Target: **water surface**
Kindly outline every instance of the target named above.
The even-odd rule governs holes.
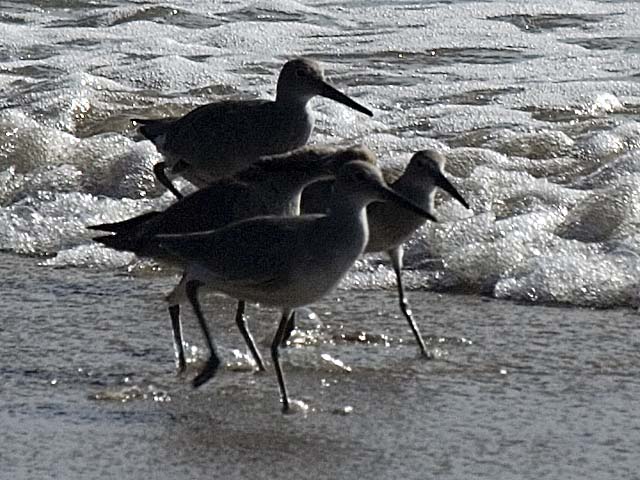
[[[2,470],[13,478],[197,478],[208,475],[230,478],[350,478],[378,476],[389,478],[632,478],[637,470],[636,446],[640,440],[638,416],[640,331],[637,313],[629,310],[596,310],[523,305],[477,297],[412,292],[411,299],[431,349],[438,353],[437,361],[422,361],[404,319],[399,316],[393,293],[342,291],[313,308],[318,318],[303,318],[293,344],[283,355],[283,364],[292,397],[308,404],[308,412],[284,416],[279,413],[277,386],[271,367],[263,374],[253,373],[233,321],[231,301],[210,296],[204,304],[226,364],[220,375],[196,392],[187,385],[197,366],[193,364],[184,380],[174,376],[168,319],[157,297],[170,279],[143,279],[74,269],[45,274],[35,262],[4,255],[2,271],[12,299],[2,330],[2,344],[15,347],[3,350]],[[264,354],[267,350],[277,313],[250,309],[250,321]],[[193,317],[187,313],[185,337],[194,345],[201,344]],[[195,360],[205,352],[195,349],[189,360]]]
[[[4,1],[0,6],[0,232],[3,309],[0,334],[2,380],[0,417],[4,428],[0,451],[1,470],[14,478],[191,478],[211,475],[230,478],[372,478],[631,478],[638,470],[638,330],[640,105],[639,4],[631,1],[310,1],[61,1]],[[129,119],[182,114],[203,103],[228,98],[272,98],[278,71],[286,60],[299,54],[322,61],[332,82],[375,112],[372,119],[320,98],[312,102],[317,115],[313,143],[368,144],[384,166],[402,166],[417,149],[437,148],[447,156],[447,174],[473,207],[469,212],[446,196],[438,197],[438,224],[428,223],[407,245],[407,282],[418,320],[438,359],[422,362],[395,304],[393,273],[384,257],[360,260],[334,295],[305,313],[293,347],[285,354],[284,366],[293,396],[309,404],[307,415],[280,416],[274,374],[255,375],[233,324],[231,301],[208,297],[206,310],[227,365],[216,379],[198,392],[188,387],[203,355],[202,342],[188,308],[185,315],[192,364],[186,379],[175,378],[164,294],[176,283],[176,273],[93,244],[85,226],[120,219],[171,204],[172,196],[156,183],[151,169],[161,158],[150,143],[136,138]],[[267,350],[278,314],[251,309],[251,322],[263,351]]]

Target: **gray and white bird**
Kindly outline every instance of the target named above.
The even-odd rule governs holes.
[[[431,358],[414,318],[404,291],[402,279],[403,257],[404,253],[403,244],[419,229],[427,222],[423,217],[412,212],[405,212],[390,202],[372,203],[368,208],[368,216],[370,236],[364,253],[386,252],[390,258],[396,277],[400,308],[408,322],[423,356]],[[445,158],[436,150],[423,150],[415,153],[401,176],[389,186],[395,191],[431,213],[435,211],[435,196],[437,188],[444,190],[465,207],[470,207],[464,198],[444,175]]]
[[[375,157],[370,150],[362,146],[344,147],[308,146],[283,154],[266,157],[234,176],[220,179],[208,186],[185,197],[163,211],[148,212],[120,222],[97,225],[88,227],[93,230],[107,231],[115,234],[96,237],[94,240],[114,249],[132,252],[141,257],[151,257],[182,266],[182,259],[158,247],[156,235],[214,230],[240,220],[262,215],[298,215],[301,193],[306,186],[318,180],[334,178],[339,169],[347,163],[356,160],[375,163]],[[186,275],[167,298],[169,306],[178,371],[183,372],[186,366],[180,317],[180,304],[188,299],[195,309],[198,302],[186,288]],[[244,314],[245,302],[240,299],[236,315],[236,322],[259,370],[264,370],[264,364],[247,326]],[[206,325],[201,325],[208,345],[212,345]],[[208,379],[202,374],[194,383],[200,385]]]
[[[406,211],[393,202],[374,202],[367,209],[370,234],[365,253],[386,252],[390,258],[396,277],[400,308],[411,329],[422,354],[426,358],[432,357],[426,346],[408,303],[402,280],[403,256],[403,244],[419,229],[425,224],[426,220],[423,216]],[[465,207],[469,208],[468,203],[444,175],[445,157],[435,150],[422,150],[414,154],[402,175],[389,185],[392,189],[430,213],[435,211],[435,195],[438,187],[448,193]],[[329,193],[326,185],[315,184],[309,188],[315,192],[303,199],[302,212],[308,209],[315,212],[326,210]],[[284,343],[288,340],[292,331],[295,327],[295,319],[289,323],[289,329],[284,335]]]
[[[288,412],[290,404],[279,358],[279,349],[291,315],[295,308],[313,303],[331,291],[363,252],[369,240],[366,206],[375,201],[393,202],[414,213],[435,221],[431,214],[407,200],[386,185],[378,168],[364,162],[357,161],[346,164],[339,171],[327,214],[305,215],[290,217],[264,216],[236,222],[220,229],[207,232],[155,236],[159,247],[182,258],[186,265],[186,289],[191,298],[203,284],[229,296],[281,308],[282,316],[271,346],[271,354],[277,376],[283,412]],[[212,344],[211,356],[205,368],[208,378],[214,374],[220,362]],[[195,308],[201,325],[207,325],[200,309]]]
[[[307,102],[315,96],[321,96],[334,100],[369,116],[373,113],[338,90],[327,82],[320,64],[310,59],[298,58],[285,63],[279,75],[275,100],[254,100],[220,101],[201,106],[179,118],[151,119],[135,119],[143,136],[152,141],[165,160],[156,165],[154,171],[160,182],[172,191],[178,198],[182,196],[166,177],[166,168],[185,178],[198,187],[202,187],[221,177],[232,175],[246,168],[262,156],[283,153],[305,145],[311,135],[314,124],[314,116]]]

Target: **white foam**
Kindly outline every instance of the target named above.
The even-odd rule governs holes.
[[[627,176],[616,182],[614,186],[592,192],[570,211],[562,223],[557,226],[556,234],[564,238],[575,239],[584,242],[602,242],[622,238],[635,232],[635,226],[640,219],[640,174]]]
[[[56,255],[47,265],[116,269],[134,260],[90,243],[88,224],[114,221],[155,208],[163,208],[173,200],[154,180],[151,166],[162,159],[149,142],[132,142],[129,117],[172,115],[223,96],[273,98],[278,70],[286,59],[302,54],[321,59],[333,84],[375,111],[372,119],[325,99],[313,100],[318,120],[312,143],[363,143],[375,150],[382,165],[401,168],[416,150],[435,147],[447,156],[447,174],[473,207],[469,212],[444,194],[437,197],[438,224],[427,223],[407,245],[408,285],[418,288],[448,288],[493,294],[501,298],[601,306],[634,305],[633,278],[637,276],[640,162],[640,123],[636,122],[640,93],[637,29],[640,7],[632,2],[551,1],[515,1],[427,3],[425,9],[385,2],[208,2],[188,1],[154,6],[117,0],[90,10],[79,8],[45,10],[26,4],[6,10],[11,21],[0,23],[4,47],[0,60],[4,110],[0,111],[0,224],[0,248],[22,253]],[[395,278],[387,262],[371,259],[360,263],[343,284],[344,288],[393,287]]]
[[[39,255],[52,255],[63,249],[89,242],[90,238],[96,234],[85,228],[90,225],[119,220],[153,208],[154,204],[150,201],[118,200],[77,193],[56,193],[40,191],[0,210],[0,222],[4,228],[0,230],[0,248],[24,254]]]
[[[15,166],[17,172],[25,173],[41,166],[49,164],[62,163],[66,157],[69,148],[78,143],[78,139],[71,135],[53,128],[44,126],[16,109],[8,109],[0,112],[0,166],[5,167]]]
[[[97,69],[96,72],[131,88],[156,90],[160,92],[168,93],[203,87],[213,84],[220,84],[227,85],[237,83],[237,79],[233,76],[220,71],[220,65],[214,61],[207,63],[188,59],[174,54],[161,57],[133,62],[128,65],[115,67],[111,65]]]
[[[502,130],[492,134],[496,137],[485,145],[490,149],[503,152],[507,152],[511,155],[520,156],[536,159],[545,158],[551,158],[563,155],[569,153],[574,145],[574,141],[561,131],[553,131],[545,130],[529,133],[518,132],[510,130]]]
[[[134,253],[115,251],[104,247],[96,243],[96,244],[79,245],[79,246],[59,251],[55,257],[47,259],[41,262],[41,265],[60,268],[65,267],[74,267],[108,269],[123,268],[136,260]]]
[[[588,135],[580,142],[580,146],[584,154],[599,161],[618,155],[626,151],[640,148],[640,125],[636,122],[626,122],[623,124],[610,130],[594,132]]]
[[[604,255],[599,249],[574,241],[565,244],[560,252],[531,258],[526,267],[501,280],[495,285],[495,297],[526,301],[569,304],[598,307],[607,307],[613,305],[639,305],[637,279],[640,272],[640,260],[639,256],[619,255]]]

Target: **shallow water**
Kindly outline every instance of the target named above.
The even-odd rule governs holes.
[[[4,255],[2,261],[9,308],[2,326],[2,458],[4,476],[15,478],[197,478],[206,475],[229,478],[350,478],[378,476],[384,478],[631,478],[637,473],[640,426],[637,415],[640,386],[640,330],[637,313],[629,310],[597,310],[520,305],[486,298],[413,292],[410,297],[430,347],[439,354],[435,361],[422,361],[404,319],[399,316],[392,292],[344,292],[313,307],[318,319],[303,317],[293,345],[283,355],[285,373],[292,397],[308,404],[308,412],[284,416],[279,413],[277,386],[271,366],[265,374],[254,374],[234,325],[231,301],[210,296],[204,305],[227,365],[212,382],[194,392],[187,382],[197,369],[193,364],[184,380],[174,377],[168,318],[157,296],[172,283],[170,278],[139,278],[74,269],[53,270],[37,266],[36,261]],[[252,309],[250,322],[265,355],[277,314]],[[186,338],[193,344],[202,344],[192,316],[186,313]],[[195,349],[189,359],[197,360],[203,350]]]
[[[0,472],[14,478],[192,478],[207,475],[235,478],[371,478],[631,478],[637,473],[639,354],[638,330],[640,105],[639,3],[631,1],[304,1],[59,1],[3,1],[0,8],[0,269],[4,302],[0,334],[2,353]],[[272,97],[279,67],[296,54],[321,60],[331,81],[376,113],[371,119],[326,100],[313,100],[317,123],[312,142],[369,145],[385,166],[403,165],[416,149],[437,148],[447,156],[447,174],[473,207],[470,212],[443,195],[438,199],[439,224],[428,224],[408,243],[406,276],[414,309],[438,359],[422,362],[395,304],[393,275],[386,260],[373,257],[358,262],[333,297],[307,311],[283,363],[292,395],[310,405],[306,414],[280,416],[274,375],[255,375],[232,321],[233,303],[210,296],[206,305],[218,346],[229,364],[213,382],[194,392],[188,384],[205,355],[195,323],[187,311],[186,335],[191,347],[188,379],[175,378],[164,296],[177,278],[151,263],[92,244],[86,227],[169,205],[173,198],[155,182],[151,168],[161,158],[149,142],[136,139],[129,118],[179,114],[214,99]],[[251,309],[252,327],[265,354],[278,316]]]

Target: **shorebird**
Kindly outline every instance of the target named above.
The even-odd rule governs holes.
[[[271,356],[276,371],[283,412],[288,412],[290,404],[282,371],[279,361],[279,347],[294,309],[317,301],[334,288],[365,249],[368,239],[366,206],[373,201],[391,201],[428,219],[436,220],[430,213],[407,200],[386,185],[378,168],[365,162],[355,161],[345,165],[339,171],[327,214],[285,217],[267,216],[244,220],[213,231],[184,234],[155,236],[159,247],[182,258],[187,265],[185,287],[201,325],[207,325],[197,302],[197,291],[204,284],[219,292],[235,298],[248,300],[280,308],[282,313],[279,325],[271,345]],[[212,377],[220,362],[212,343],[210,343],[210,357],[205,368],[207,377]]]
[[[386,252],[390,258],[396,277],[400,309],[408,322],[424,358],[431,358],[415,321],[403,288],[402,275],[404,248],[403,244],[420,228],[426,223],[424,218],[411,212],[400,211],[395,204],[388,202],[378,202],[368,206],[368,214],[370,234],[369,240],[364,253]],[[469,205],[463,197],[444,175],[445,158],[438,152],[433,150],[422,150],[414,154],[403,174],[390,185],[392,189],[429,212],[433,212],[434,208],[436,188],[441,188],[468,209]]]
[[[400,307],[403,314],[408,322],[422,354],[426,358],[431,358],[414,318],[404,291],[402,280],[403,257],[404,253],[403,245],[426,221],[423,216],[405,211],[392,202],[375,202],[366,209],[369,226],[369,240],[364,253],[386,252],[390,258],[395,273]],[[462,204],[465,208],[469,208],[468,203],[444,175],[446,159],[436,150],[423,150],[415,153],[401,176],[389,185],[392,189],[430,213],[434,211],[434,205],[436,189],[441,188]],[[318,191],[310,206],[313,211],[325,210],[324,198],[319,198],[322,192]],[[291,321],[282,341],[286,342],[295,326],[295,322]]]
[[[246,168],[261,156],[283,153],[305,145],[310,136],[315,122],[308,104],[309,100],[318,95],[334,100],[369,116],[373,113],[338,90],[327,82],[320,64],[308,59],[299,58],[286,62],[279,75],[275,101],[259,100],[220,101],[201,106],[179,118],[153,119],[133,119],[140,125],[139,132],[153,143],[166,160],[153,167],[159,181],[173,192],[178,198],[183,197],[166,176],[167,169],[182,176],[200,188],[220,177],[231,175]]]
[[[299,214],[300,196],[304,187],[315,181],[334,178],[340,167],[351,161],[358,160],[375,163],[373,152],[362,146],[345,147],[308,146],[283,154],[266,157],[234,176],[217,180],[209,186],[186,197],[161,212],[149,212],[124,221],[87,227],[91,229],[116,233],[93,239],[113,249],[131,251],[139,256],[151,257],[181,265],[181,259],[158,248],[154,235],[173,234],[212,230],[222,227],[236,221],[261,215],[295,215]],[[193,305],[186,287],[186,276],[167,297],[171,321],[178,372],[183,372],[186,367],[180,318],[180,305],[187,297]],[[259,370],[264,370],[264,364],[247,326],[244,314],[245,302],[241,300],[238,304],[236,322]],[[206,325],[202,326],[208,344],[211,344]],[[199,377],[198,382],[205,383],[205,375]]]

